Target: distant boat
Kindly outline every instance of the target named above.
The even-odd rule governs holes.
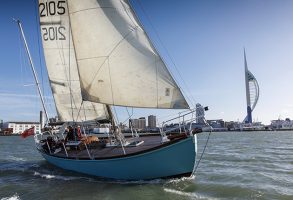
[[[58,132],[48,128],[48,131],[34,136],[38,150],[47,161],[61,168],[91,175],[113,179],[130,180],[153,179],[167,177],[189,176],[193,173],[197,151],[197,139],[195,134],[191,129],[191,125],[195,118],[195,109],[190,109],[188,104],[166,66],[151,42],[135,14],[128,0],[85,0],[81,1],[71,0],[63,1],[53,0],[49,1],[39,0],[40,29],[47,69],[58,115],[61,120],[66,122]],[[151,135],[124,137],[112,113],[111,106],[120,106],[146,108],[171,109],[186,109],[186,112],[170,120],[181,120],[179,129],[177,134],[168,135],[162,128],[159,135]],[[109,122],[110,128],[106,138],[97,138],[86,135],[81,140],[67,141],[62,139],[66,126],[71,125],[73,130],[78,131],[77,125],[83,126],[90,122]]]

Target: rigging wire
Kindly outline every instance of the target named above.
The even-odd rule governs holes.
[[[133,107],[130,108],[132,108],[132,112],[130,115],[128,108],[129,107],[125,107],[128,115],[128,118],[124,121],[121,123],[123,124],[129,120],[129,118],[130,120],[133,115]]]
[[[29,79],[27,78],[27,74],[29,73],[27,68],[26,65],[30,65],[29,64],[26,58],[26,54],[24,49],[25,49],[24,43],[22,39],[21,32],[19,32],[19,53],[21,76],[21,85],[23,86],[27,86],[36,85],[33,83],[31,84]]]
[[[69,81],[69,87],[70,95],[71,111],[73,123],[75,120],[74,121],[73,105],[73,101],[72,90],[71,81],[72,83],[71,78],[71,68],[70,55],[71,57],[70,53],[70,49],[68,52],[69,56],[68,57],[68,65]],[[70,43],[71,37],[70,39],[70,34],[68,34],[68,43],[69,49],[71,48]],[[69,19],[69,30],[71,30],[71,24]],[[67,4],[68,6],[68,1]]]
[[[42,64],[41,44],[40,39],[41,33],[39,23],[40,25],[39,14],[39,6],[38,0],[35,0],[35,5],[36,5],[34,10],[35,14],[36,29],[37,37],[38,54],[39,60],[39,64],[41,80],[41,89],[44,95],[44,101],[46,104],[47,106],[48,104],[51,111],[49,112],[52,112],[52,106],[50,102],[49,104],[48,96],[46,96],[44,86],[45,88],[44,79],[44,75],[43,70],[44,66]],[[49,119],[46,120],[49,121]]]
[[[79,116],[81,119],[82,117],[81,115],[80,117],[80,112],[83,107],[83,110],[85,115],[85,110],[83,102],[84,102],[83,99],[79,107],[80,108],[77,108],[76,120],[74,121],[78,121]],[[86,122],[86,116],[84,116],[85,120]]]
[[[21,77],[21,81],[24,86],[24,77],[23,73],[24,75],[23,68],[24,68],[23,65],[24,61],[23,63],[24,58],[23,60],[22,45],[21,36],[19,33],[19,59],[20,63]]]
[[[69,82],[70,101],[71,107],[71,115],[73,122],[75,121],[74,118],[73,104],[74,104],[76,108],[75,102],[72,101],[74,101],[73,98],[71,82],[72,82],[71,77],[71,64],[70,60],[71,62],[70,55],[71,57],[70,51],[71,45],[70,45],[71,43],[70,42],[72,38],[71,39],[71,35],[69,31],[68,38],[68,50],[69,48],[68,55],[68,76],[69,76],[67,81]],[[71,23],[70,18],[68,15],[69,20],[68,27],[69,30],[71,30]],[[64,51],[62,51],[62,54],[64,59],[64,63],[65,65],[65,60]],[[66,0],[67,7],[68,9],[68,3]],[[58,46],[58,43],[57,44]],[[62,43],[61,44],[62,46]],[[63,49],[63,46],[62,47]],[[60,51],[59,52],[60,54]]]
[[[137,0],[138,4],[141,9],[143,13],[146,17],[153,30],[162,46],[166,52],[167,54],[167,55],[174,66],[177,73],[178,73],[179,77],[182,81],[188,91],[190,95],[191,96],[187,95],[186,94],[182,88],[178,85],[179,89],[180,87],[183,93],[184,92],[187,99],[189,100],[193,107],[195,107],[194,103],[196,102],[192,94],[189,89],[189,88],[183,78],[174,61],[174,60],[171,56],[169,52],[163,43],[160,37],[153,24],[152,24],[150,19],[143,7],[140,1],[141,0]],[[175,79],[175,76],[172,75],[174,79]],[[189,98],[191,97],[191,99]]]
[[[83,107],[84,114],[84,118],[86,122],[87,121],[86,114],[85,106],[84,105],[84,101],[82,100],[81,106]],[[77,118],[76,120],[78,120]]]
[[[28,65],[27,59],[25,58],[26,56],[24,43],[22,39],[21,33],[19,30],[19,59],[20,63],[21,79],[21,84],[23,87],[27,86],[36,85],[34,84],[29,84],[30,80],[25,77],[27,77],[26,75],[28,72],[26,67],[24,66]],[[25,93],[29,95],[31,94],[30,91],[31,90],[24,90]],[[36,106],[37,102],[37,100],[34,105]],[[30,98],[30,97],[25,97],[28,99]],[[34,98],[34,96],[31,97],[32,98]],[[27,82],[28,84],[25,83]]]
[[[120,121],[119,121],[117,112],[115,106],[112,106],[112,107],[114,110],[115,116],[113,120],[114,120],[114,123],[116,120],[116,125],[118,126]]]
[[[26,74],[28,73],[27,68],[24,66],[28,65],[27,60],[24,58],[26,57],[25,52],[23,49],[25,48],[22,40],[21,33],[19,33],[19,53],[20,59],[21,77],[21,83],[23,87],[32,85],[35,86],[35,84],[26,84],[26,82],[30,83],[29,79],[26,78]],[[30,97],[24,97],[28,99],[33,98],[32,103],[33,101],[32,105],[35,107],[32,109],[36,110],[37,108],[38,103],[37,99],[35,99],[33,95]],[[31,94],[30,90],[28,89],[29,90],[24,90],[26,94]],[[37,90],[33,90],[33,94],[38,95],[37,92]]]
[[[209,134],[204,147],[201,155],[198,161],[196,166],[194,168],[192,172],[192,174],[193,176],[195,172],[196,172],[199,165],[205,152],[206,148],[208,144],[211,133],[213,129],[213,127],[209,124],[208,123],[204,117],[203,116],[204,123],[209,126],[210,130]]]
[[[109,58],[110,54],[107,58],[108,70],[109,74],[110,84],[112,99],[112,104],[115,105],[114,101],[114,97],[113,88],[111,76],[110,63]],[[117,126],[119,125],[119,121],[117,112],[115,106],[112,106],[112,107],[114,110],[115,117],[112,118],[114,119],[112,119]]]
[[[210,130],[209,134],[204,147],[200,157],[198,161],[197,162],[197,163],[192,172],[192,175],[194,175],[197,170],[200,163],[202,159],[204,154],[209,141],[210,136],[212,131]]]
[[[70,56],[70,50],[69,53],[69,61],[68,65],[69,69],[68,71],[69,75],[69,85],[70,97],[71,111],[72,118],[73,122],[75,121],[74,118],[73,103],[72,89],[71,82],[71,71]],[[69,45],[70,47],[70,43],[69,41]]]
[[[41,49],[40,40],[40,34],[41,36],[40,30],[38,25],[39,23],[38,13],[39,14],[38,10],[39,12],[38,8],[39,10],[38,4],[38,0],[35,0],[35,5],[36,5],[34,10],[35,12],[36,27],[38,47],[39,66],[40,68],[41,77],[41,81],[42,89],[43,93],[45,93],[44,86],[44,79],[42,63]],[[44,95],[45,97],[45,94]]]

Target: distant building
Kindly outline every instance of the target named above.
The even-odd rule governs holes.
[[[196,123],[199,124],[205,124],[205,120],[204,122],[205,116],[205,112],[204,108],[201,104],[197,103],[199,104],[196,104]]]
[[[163,131],[170,132],[179,132],[180,131],[180,127],[178,123],[173,123],[169,124],[165,124],[163,128],[165,130]]]
[[[131,128],[132,127],[134,129],[138,129],[139,125],[138,119],[129,119],[129,127]]]
[[[149,116],[148,117],[148,128],[152,129],[156,128],[156,116],[152,115],[151,115]]]
[[[254,109],[258,101],[259,97],[259,86],[257,81],[253,74],[248,70],[245,51],[244,49],[244,56],[245,74],[245,80],[246,92],[247,110],[247,115],[243,121],[244,123],[248,123],[251,124],[252,122],[252,112]]]
[[[284,123],[284,120],[279,119],[277,120],[272,120],[271,123],[271,128],[274,129],[278,129],[282,128],[282,124]]]
[[[33,126],[35,126],[35,131],[36,133],[40,133],[41,131],[41,126],[39,122],[6,122],[3,124],[3,128],[6,129],[12,129],[12,133],[15,134],[20,134],[25,130],[31,128]]]
[[[142,117],[138,119],[138,124],[139,122],[138,129],[142,130],[146,129],[146,121],[145,117]]]
[[[129,119],[129,127],[138,130],[145,130],[146,128],[146,121],[145,117],[142,117],[138,119]]]
[[[206,126],[206,124],[198,123],[192,123],[191,125],[191,129],[201,129]],[[187,129],[189,129],[190,125],[190,123],[187,123],[186,128]]]
[[[215,120],[207,120],[207,123],[213,128],[225,128],[225,122],[221,119],[217,119]]]
[[[293,130],[293,120],[291,120],[288,118],[284,119],[286,120],[277,119],[279,120],[272,120],[271,123],[271,127],[272,129],[281,130]]]
[[[0,120],[0,132],[3,128],[3,120]]]
[[[233,121],[226,121],[225,124],[225,128],[227,128],[227,130],[234,131],[239,131],[240,129],[240,124],[237,120],[237,122]]]
[[[56,115],[55,117],[49,118],[49,122],[51,123],[55,123],[59,121],[58,117]]]

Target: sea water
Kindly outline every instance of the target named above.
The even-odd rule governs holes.
[[[159,179],[148,181],[111,181],[63,170],[51,165],[42,158],[35,148],[32,137],[24,139],[18,136],[0,136],[0,200],[51,199],[105,199],[109,200],[116,199],[183,199],[284,199],[293,200],[293,132],[289,131],[283,132],[225,132],[211,133],[205,152],[194,176],[189,178],[173,179]],[[201,154],[209,133],[200,133],[198,137],[198,159]]]

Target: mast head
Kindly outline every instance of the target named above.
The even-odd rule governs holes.
[[[19,24],[21,23],[19,19],[12,18],[13,21]]]

